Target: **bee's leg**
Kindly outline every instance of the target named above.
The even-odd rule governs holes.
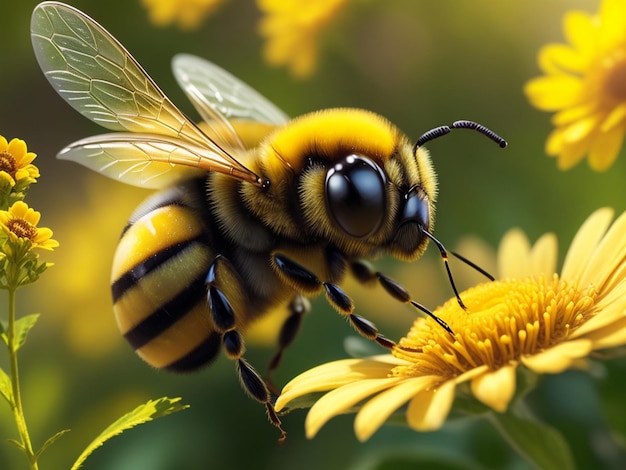
[[[351,270],[356,279],[363,284],[376,281],[380,283],[387,293],[400,302],[409,303],[432,318],[449,333],[454,337],[454,333],[447,323],[437,316],[427,308],[412,299],[410,294],[401,284],[378,271],[375,271],[370,264],[363,260],[358,260],[350,263]]]
[[[299,331],[302,321],[303,316],[310,311],[311,307],[308,299],[298,294],[292,300],[288,306],[290,313],[284,322],[279,333],[278,344],[278,350],[271,359],[269,363],[267,372],[266,383],[273,393],[279,394],[278,390],[271,380],[271,374],[279,367],[285,349],[293,342]]]
[[[279,253],[275,253],[272,258],[275,268],[281,277],[291,286],[300,292],[307,294],[316,294],[324,290],[328,301],[337,311],[348,319],[353,327],[358,333],[367,338],[375,341],[384,347],[390,349],[394,347],[395,343],[377,332],[378,330],[374,323],[359,315],[353,313],[354,307],[352,300],[343,291],[340,287],[333,283],[321,281],[315,274],[300,264],[283,254]]]
[[[270,392],[264,381],[251,364],[246,361],[243,356],[245,350],[243,338],[237,328],[236,310],[229,299],[229,294],[232,294],[232,300],[241,301],[241,294],[242,290],[239,278],[233,267],[224,256],[218,255],[211,264],[206,280],[209,309],[216,329],[222,336],[222,342],[226,353],[229,358],[235,361],[241,385],[246,393],[255,400],[265,405],[270,422],[280,430],[281,434],[279,442],[285,441],[286,433],[282,428],[280,420],[273,406]]]

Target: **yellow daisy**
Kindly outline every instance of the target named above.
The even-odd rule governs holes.
[[[544,111],[557,111],[552,120],[555,128],[546,141],[546,154],[558,158],[558,166],[563,170],[575,166],[586,154],[591,168],[598,171],[606,170],[613,164],[621,148],[626,128],[626,3],[622,0],[603,0],[597,15],[579,11],[570,11],[564,17],[563,23],[564,33],[570,44],[548,44],[541,49],[538,56],[539,66],[545,75],[531,80],[525,85],[525,92],[532,105]]]
[[[311,75],[317,63],[319,52],[319,37],[323,29],[338,13],[347,0],[322,0],[318,1],[298,0],[289,1],[275,0],[257,0],[258,7],[265,15],[261,20],[259,27],[261,35],[267,39],[264,48],[265,59],[273,66],[287,66],[292,74],[297,77],[303,78]]]
[[[469,311],[462,310],[454,298],[435,311],[455,332],[454,338],[429,318],[419,318],[391,354],[363,359],[349,359],[325,364],[305,372],[286,385],[276,404],[277,411],[289,406],[296,407],[311,394],[326,392],[311,408],[306,421],[306,436],[313,437],[332,416],[356,409],[355,432],[358,439],[365,442],[397,409],[408,403],[406,418],[409,427],[419,431],[436,430],[445,422],[457,394],[467,389],[479,401],[498,412],[506,411],[516,391],[516,369],[521,366],[537,374],[554,374],[583,364],[591,352],[626,345],[626,212],[610,226],[614,211],[604,208],[593,213],[581,227],[569,249],[562,269],[557,273],[557,243],[554,234],[544,235],[532,248],[523,233],[516,229],[504,237],[498,252],[499,277],[496,281],[483,283],[460,294]],[[456,387],[469,382],[469,388]]]
[[[59,245],[57,241],[51,238],[52,234],[52,230],[44,227],[36,227],[41,217],[41,213],[30,208],[24,201],[17,201],[6,211],[0,211],[0,225],[8,236],[10,240],[29,240],[31,244],[31,248],[39,248],[49,250],[55,249]]]
[[[8,181],[11,187],[15,186],[16,182],[28,178],[31,184],[40,176],[38,168],[31,163],[36,157],[35,153],[27,151],[27,146],[24,140],[14,138],[9,142],[4,136],[0,135],[0,178]]]
[[[146,9],[147,8],[150,20],[154,24],[158,26],[166,26],[176,22],[182,30],[193,30],[198,28],[202,22],[220,6],[224,0],[140,0]]]

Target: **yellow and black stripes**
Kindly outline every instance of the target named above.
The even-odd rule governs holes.
[[[115,315],[122,334],[142,358],[155,367],[179,371],[192,370],[210,361],[216,355],[221,341],[209,316],[206,295],[206,274],[214,256],[206,226],[197,215],[202,208],[190,202],[188,190],[190,184],[186,183],[152,198],[137,211],[124,231],[114,260],[112,278],[112,291]]]

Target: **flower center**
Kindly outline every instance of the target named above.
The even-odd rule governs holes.
[[[620,57],[620,58],[612,60],[607,65],[607,72],[604,83],[606,91],[614,99],[622,102],[626,101],[626,57]]]
[[[10,220],[7,224],[8,229],[19,238],[32,240],[36,237],[37,233],[37,228],[27,221],[23,219],[19,218],[15,218]]]
[[[4,171],[13,177],[16,171],[16,161],[12,154],[5,152],[0,152],[0,171]]]
[[[508,279],[482,284],[464,292],[461,296],[468,308],[467,312],[461,309],[454,298],[435,311],[436,315],[445,320],[455,332],[455,337],[451,336],[430,319],[418,319],[406,336],[393,351],[394,356],[410,361],[412,365],[395,367],[393,375],[435,375],[450,378],[482,365],[487,365],[490,370],[495,370],[525,355],[530,355],[547,349],[567,339],[573,331],[593,316],[596,293],[592,287],[581,291],[555,275],[550,281],[543,278]]]

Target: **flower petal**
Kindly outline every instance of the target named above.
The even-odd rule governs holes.
[[[393,377],[391,378],[361,380],[342,386],[331,391],[320,398],[311,408],[306,418],[305,425],[307,438],[313,438],[325,423],[333,417],[344,413],[361,401],[374,394],[392,387],[396,388],[406,379],[402,377]],[[372,434],[380,425],[372,430]]]
[[[626,125],[622,124],[604,132],[600,130],[594,138],[592,142],[588,159],[590,167],[596,171],[604,171],[611,167],[618,155],[621,149],[626,129]]]
[[[621,103],[614,108],[610,110],[603,120],[603,121],[599,129],[603,132],[607,132],[612,129],[618,126],[623,126],[624,122],[626,122],[626,103]]]
[[[585,270],[588,263],[599,242],[604,235],[611,222],[614,213],[612,209],[608,208],[603,208],[597,210],[588,217],[576,234],[566,255],[561,273],[561,278],[573,280],[579,279]]]
[[[624,40],[626,33],[626,3],[622,0],[603,0],[600,4],[599,16],[602,27],[599,28],[601,45],[616,47],[615,46]]]
[[[385,391],[381,392],[366,403],[359,412],[355,420],[355,434],[360,441],[366,441],[388,418],[391,414],[417,394],[425,390],[440,381],[440,377],[432,376],[424,376],[420,377],[406,379],[402,382]]]
[[[585,338],[591,340],[593,343],[593,349],[598,350],[612,348],[626,344],[626,318],[623,313],[621,318],[613,322],[608,326],[594,331],[586,335]]]
[[[580,11],[570,11],[565,14],[563,20],[563,28],[566,39],[580,52],[586,56],[591,54],[596,45],[595,43],[596,29],[593,18],[589,13]]]
[[[583,119],[597,112],[597,105],[594,101],[590,103],[586,103],[573,107],[567,108],[556,113],[551,119],[552,124],[558,127],[565,126],[580,119]]]
[[[542,275],[548,275],[556,272],[556,268],[558,252],[558,244],[556,236],[554,233],[546,233],[539,238],[530,251],[530,268],[528,274],[537,276]]]
[[[25,140],[14,138],[8,143],[8,147],[7,151],[17,160],[18,160],[25,154],[27,150],[27,146]]]
[[[592,284],[597,290],[599,295],[603,296],[614,288],[616,284],[622,282],[623,276],[615,276],[615,270],[626,263],[626,213],[622,213],[614,222],[604,235],[600,241],[594,238],[590,240],[593,244],[594,251],[589,256],[589,261],[577,278],[581,286],[586,286]]]
[[[521,362],[527,367],[537,373],[558,373],[562,372],[571,366],[576,360],[586,356],[591,352],[593,345],[592,341],[587,339],[576,339],[558,344],[542,352],[536,354],[521,357]]]
[[[612,328],[612,325],[621,320],[626,314],[626,279],[623,279],[620,283],[609,296],[599,301],[596,306],[598,313],[592,318],[587,321],[574,331],[571,337],[573,339],[581,337],[587,337],[594,334],[593,332],[606,328]]]
[[[537,77],[526,83],[524,90],[527,97],[533,106],[544,111],[555,111],[574,106],[579,105],[582,99],[583,83],[580,78],[563,74]]]
[[[498,250],[498,273],[501,278],[521,278],[526,277],[529,273],[529,269],[528,254],[531,250],[529,241],[525,234],[520,229],[512,229],[505,234],[500,243]]]
[[[480,401],[490,407],[499,412],[505,412],[514,394],[516,386],[516,364],[502,367],[495,371],[485,373],[475,378],[471,382],[471,389],[475,397]]]
[[[540,69],[547,74],[558,74],[564,72],[569,72],[580,73],[584,72],[588,64],[587,58],[581,55],[578,51],[567,45],[563,44],[549,44],[541,48],[538,57],[538,61]]]
[[[311,369],[296,377],[286,384],[276,402],[275,408],[278,412],[294,399],[311,393],[330,390],[349,383],[364,379],[383,378],[388,376],[392,367],[407,363],[388,354],[367,359],[349,359],[331,362]]]
[[[450,411],[454,400],[456,385],[455,380],[450,380],[440,385],[436,390],[426,390],[416,394],[410,402],[407,411],[407,424],[413,429],[420,431],[432,431],[441,428]]]

